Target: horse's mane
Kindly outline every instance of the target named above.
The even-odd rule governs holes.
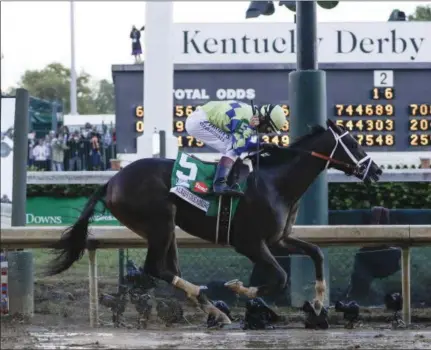
[[[310,132],[302,136],[297,138],[294,142],[290,143],[288,147],[277,147],[269,150],[260,154],[259,164],[263,166],[270,165],[279,164],[281,159],[284,162],[291,160],[299,154],[293,150],[296,148],[300,148],[299,146],[305,142],[318,135],[326,131],[326,129],[319,125],[315,125],[310,128]],[[250,157],[253,163],[256,163],[258,154],[255,154]],[[263,153],[266,156],[262,156]]]
[[[294,148],[299,144],[313,137],[317,136],[317,135],[326,131],[326,129],[319,125],[315,125],[311,127],[310,128],[310,132],[298,138],[287,147],[288,148]]]

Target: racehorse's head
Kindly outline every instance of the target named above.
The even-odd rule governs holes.
[[[328,130],[332,135],[335,141],[334,146],[329,156],[327,167],[331,167],[341,171],[348,175],[354,175],[358,178],[366,183],[373,181],[377,182],[382,171],[378,166],[358,143],[354,137],[345,129],[342,127],[337,125],[328,119],[327,124]]]

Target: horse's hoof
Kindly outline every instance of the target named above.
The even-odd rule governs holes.
[[[308,329],[328,329],[329,327],[328,311],[324,306],[319,312],[315,310],[314,306],[308,301],[306,301],[301,309],[306,313],[305,328]]]

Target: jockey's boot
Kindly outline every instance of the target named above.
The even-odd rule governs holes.
[[[242,196],[245,194],[239,189],[239,185],[235,184],[231,187],[227,185],[227,180],[235,162],[235,161],[228,157],[222,156],[217,167],[216,173],[213,185],[214,194],[219,195],[238,196]]]

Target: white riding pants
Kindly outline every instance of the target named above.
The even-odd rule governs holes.
[[[234,160],[238,157],[232,149],[233,140],[231,135],[213,125],[208,121],[206,112],[201,109],[197,109],[186,118],[185,127],[188,134],[203,142],[210,147],[218,151],[224,155]]]

